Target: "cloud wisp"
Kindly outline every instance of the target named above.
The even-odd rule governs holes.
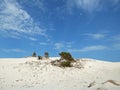
[[[120,50],[120,34],[118,35],[112,36],[111,41],[112,41],[112,45],[114,50]]]
[[[106,46],[98,45],[94,46],[89,46],[79,49],[68,49],[68,51],[73,52],[82,52],[95,51],[106,50],[108,48]]]
[[[16,48],[14,49],[9,49],[3,48],[1,49],[0,50],[3,52],[9,53],[12,52],[20,53],[24,53],[27,52],[21,49]]]
[[[46,42],[40,42],[39,45],[46,46],[46,45],[50,45],[50,43]]]
[[[64,44],[62,43],[55,43],[54,47],[55,45],[55,49],[60,49],[64,47]]]
[[[86,12],[91,13],[95,11],[99,11],[103,9],[106,5],[106,4],[117,5],[120,1],[120,0],[105,0],[107,1],[101,0],[67,0],[67,6],[68,10],[72,11],[73,8],[76,8],[84,10]],[[106,3],[107,2],[109,3]]]
[[[22,8],[16,0],[3,0],[2,2],[1,0],[0,13],[0,35],[6,37],[10,37],[15,38],[24,37],[24,35],[26,35],[31,36],[35,34],[35,35],[38,34],[36,35],[46,36],[45,31],[45,30],[40,27],[39,24],[35,23],[32,17],[23,9]],[[5,36],[2,34],[6,34]]]
[[[72,44],[75,42],[59,42],[54,44],[54,49],[58,50],[65,49],[66,50],[72,47]]]
[[[115,43],[113,44],[113,48],[116,50],[120,50],[120,41],[119,43]]]
[[[93,39],[98,39],[96,40],[101,39],[105,38],[106,34],[102,33],[97,33],[93,34],[89,33],[87,34],[83,34],[86,36],[88,36],[88,38]]]

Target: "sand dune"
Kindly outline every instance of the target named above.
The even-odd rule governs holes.
[[[63,68],[51,65],[51,61],[58,59],[60,59],[55,57],[54,57],[49,60],[37,60],[36,58],[30,57],[28,58],[1,58],[0,61],[0,90],[120,90],[120,85],[119,87],[120,79],[120,62],[114,62],[116,63],[103,61],[98,60],[88,59],[84,58],[79,60],[75,63],[73,64],[76,66],[68,68]]]

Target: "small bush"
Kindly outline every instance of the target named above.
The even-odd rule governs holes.
[[[49,58],[49,53],[47,52],[45,52],[44,55],[45,58]]]
[[[38,56],[38,60],[41,60],[42,58],[42,56]]]
[[[63,63],[62,61],[60,66],[65,67],[71,67],[71,62],[69,61],[63,61]]]
[[[51,61],[51,64],[55,66],[59,66],[60,68],[61,64],[60,60],[54,60],[56,61]]]
[[[36,53],[34,52],[33,51],[32,57],[36,57]]]
[[[59,54],[61,57],[61,59],[64,59],[68,61],[74,61],[73,57],[72,56],[69,52],[62,52]]]

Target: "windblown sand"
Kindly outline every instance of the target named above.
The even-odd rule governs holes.
[[[82,68],[71,67],[63,68],[51,65],[51,61],[58,59],[59,58],[50,58],[50,60],[37,60],[37,58],[30,57],[28,58],[6,58],[0,59],[0,90],[120,90],[120,62],[109,62],[97,60],[87,59],[81,59],[76,62],[78,64],[80,63],[82,66]]]

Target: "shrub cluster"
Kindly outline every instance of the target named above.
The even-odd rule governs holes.
[[[32,57],[36,57],[36,53],[34,52],[33,51]]]
[[[46,52],[45,51],[44,56],[47,60],[49,58],[49,54],[50,53]],[[37,57],[37,56],[36,52],[33,52],[31,56],[33,57]],[[38,60],[43,59],[41,58],[43,57],[38,55]]]
[[[71,62],[71,61],[75,61],[74,60],[72,56],[69,52],[62,52],[58,54],[61,56],[61,59],[64,59]]]
[[[42,56],[38,56],[38,60],[41,60],[42,58]]]
[[[61,59],[57,61],[52,62],[52,64],[57,66],[64,67],[71,67],[72,65],[70,64],[74,61],[75,61],[72,56],[69,52],[62,52],[58,54],[61,56]],[[49,58],[49,54],[50,53],[46,52],[45,51],[44,56],[47,60]],[[38,60],[42,60],[43,58],[43,57],[38,55]],[[32,57],[36,57],[36,53],[34,52],[33,51]]]
[[[71,67],[71,62],[69,61],[64,61],[62,62],[61,62],[60,66],[65,67]]]
[[[58,54],[61,56],[61,60],[66,60],[61,62],[60,61],[60,66],[65,67],[71,67],[71,65],[72,67],[71,62],[75,61],[74,60],[72,56],[69,52],[62,52]]]
[[[44,55],[45,58],[49,58],[49,53],[47,52],[45,52]]]

